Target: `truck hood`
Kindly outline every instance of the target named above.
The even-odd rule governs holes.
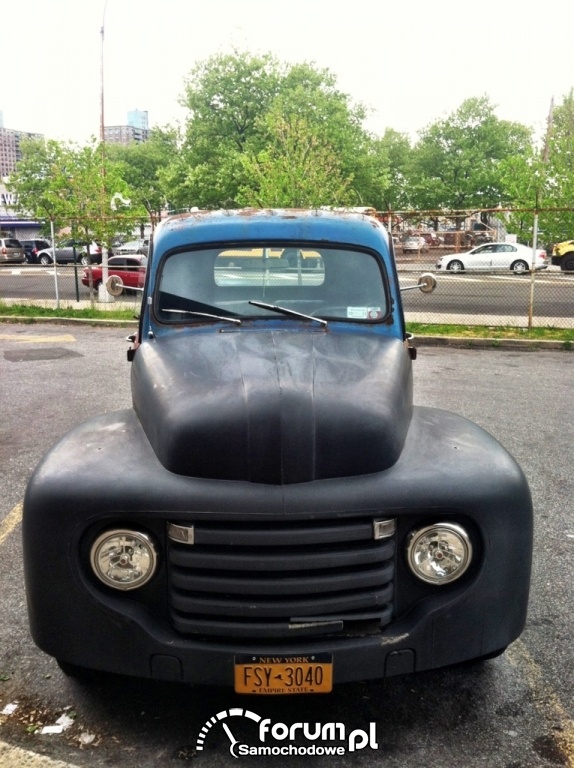
[[[279,485],[380,472],[396,462],[402,450],[412,414],[412,372],[407,350],[400,340],[372,334],[334,332],[329,329],[315,331],[227,329],[218,333],[188,333],[184,331],[144,342],[137,350],[132,366],[132,388],[134,408],[159,461],[171,472],[201,478],[236,480]]]

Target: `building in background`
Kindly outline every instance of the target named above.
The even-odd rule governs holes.
[[[148,130],[149,128],[148,111],[137,110],[132,110],[127,112],[128,125],[135,128],[139,128],[144,130]]]
[[[104,142],[126,145],[134,143],[139,143],[147,141],[151,132],[148,121],[148,111],[132,110],[127,113],[128,125],[108,126],[104,126]]]
[[[41,230],[41,223],[19,216],[16,209],[16,195],[5,187],[5,180],[15,168],[16,164],[21,158],[20,142],[24,138],[44,139],[43,135],[39,134],[5,128],[3,114],[0,110],[0,229],[4,234],[18,238],[30,238],[37,237]]]
[[[42,223],[26,217],[20,216],[17,211],[17,200],[15,194],[7,189],[5,185],[0,181],[0,230],[4,236],[10,236],[20,239],[26,239],[37,238],[42,235]]]
[[[0,179],[7,177],[14,169],[17,163],[21,158],[21,153],[20,146],[22,139],[28,138],[39,139],[44,139],[42,134],[33,133],[6,128],[4,126],[3,114],[0,111]]]

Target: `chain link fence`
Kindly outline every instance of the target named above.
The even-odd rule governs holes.
[[[0,265],[0,303],[63,309],[80,309],[89,308],[103,310],[114,309],[133,310],[134,314],[138,312],[141,301],[141,291],[125,287],[119,297],[112,297],[105,289],[101,290],[101,266],[86,267],[79,264],[42,265],[38,264],[12,265]]]
[[[500,326],[522,328],[540,327],[574,329],[574,270],[564,269],[552,259],[548,246],[545,260],[536,256],[533,248],[516,242],[516,238],[506,232],[498,219],[475,213],[465,219],[457,213],[457,230],[434,228],[421,226],[426,212],[411,213],[388,220],[386,214],[376,215],[391,228],[395,258],[401,284],[405,287],[415,284],[421,272],[431,272],[438,278],[437,290],[430,296],[414,291],[404,291],[403,301],[407,323]],[[142,293],[125,287],[121,295],[114,298],[99,288],[101,269],[97,264],[88,269],[80,264],[2,264],[0,268],[0,303],[65,308],[127,309],[137,315]]]
[[[437,289],[430,297],[415,291],[403,292],[403,303],[407,322],[525,328],[537,327],[570,329],[574,328],[574,272],[564,272],[557,266],[549,265],[544,269],[514,273],[509,269],[487,268],[457,271],[437,269],[437,263],[449,255],[458,256],[458,252],[432,247],[429,253],[421,253],[414,256],[404,256],[400,252],[395,255],[401,286],[414,285],[421,272],[431,272],[437,277]]]

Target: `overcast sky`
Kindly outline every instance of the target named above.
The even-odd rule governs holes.
[[[321,0],[288,0],[281,2],[250,0],[45,0],[5,0],[0,17],[2,26],[0,84],[0,107],[5,127],[44,134],[48,138],[81,142],[99,134],[101,27],[104,20],[104,115],[106,125],[126,124],[128,109],[148,110],[150,126],[180,122],[185,114],[179,103],[186,77],[196,62],[235,48],[256,53],[271,52],[281,61],[310,62],[335,74],[339,88],[372,110],[366,127],[380,136],[388,126],[416,138],[418,130],[454,111],[468,97],[488,95],[497,108],[497,117],[521,122],[542,133],[553,95],[558,104],[574,85],[574,49],[568,36],[574,25],[574,3],[548,0],[535,6],[502,0],[471,3],[460,0],[406,0],[350,3]]]

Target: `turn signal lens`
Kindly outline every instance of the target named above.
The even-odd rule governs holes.
[[[407,553],[408,562],[412,571],[419,579],[432,584],[442,584],[451,583],[461,577],[468,567],[472,558],[472,547],[469,536],[461,526],[450,523],[440,523],[420,529],[412,534],[408,544]]]
[[[155,548],[149,536],[144,533],[126,530],[110,530],[99,536],[93,543],[90,554],[90,560],[93,571],[100,581],[110,587],[125,591],[141,587],[151,579],[157,568],[157,556]]]

